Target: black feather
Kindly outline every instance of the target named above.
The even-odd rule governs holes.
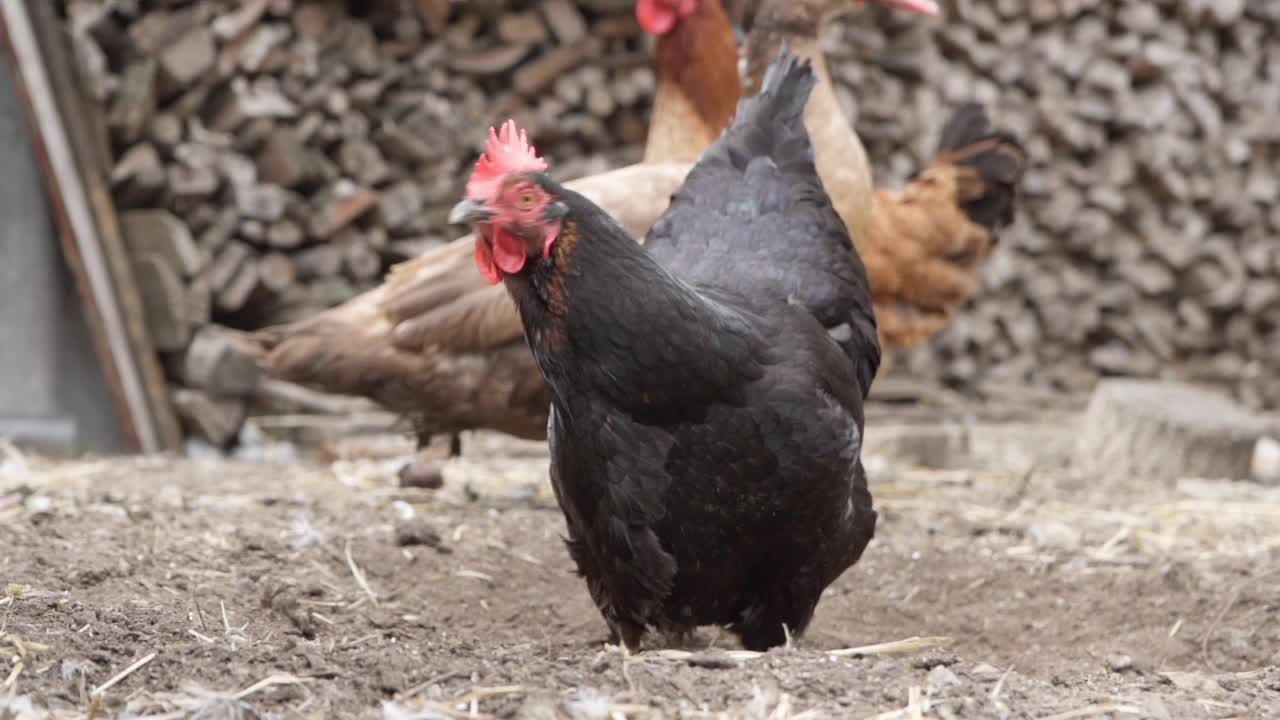
[[[982,184],[981,191],[960,199],[960,206],[973,222],[993,231],[1012,223],[1017,193],[1017,186],[1026,167],[1028,156],[1021,142],[1010,133],[993,130],[983,107],[976,103],[964,103],[957,107],[941,132],[936,155],[939,159],[948,160],[959,166],[971,168],[977,172]]]
[[[951,117],[941,130],[935,156],[958,150],[969,144],[977,141],[989,132],[989,120],[984,108],[980,103],[966,102],[957,106]]]
[[[760,93],[741,101],[735,121],[704,154],[646,239],[645,246],[657,260],[681,277],[695,283],[726,287],[738,292],[794,301],[809,310],[825,328],[838,334],[837,341],[854,363],[864,397],[879,367],[880,352],[867,275],[842,219],[836,212],[816,170],[813,147],[802,117],[816,79],[808,62],[793,55],[785,45],[766,72]]]
[[[794,55],[784,42],[777,58],[767,69],[759,94],[739,100],[736,119],[731,129],[743,125],[753,125],[763,122],[776,122],[784,132],[768,133],[778,141],[791,139],[796,134],[785,130],[805,129],[801,120],[809,97],[816,83],[816,78],[809,62]]]

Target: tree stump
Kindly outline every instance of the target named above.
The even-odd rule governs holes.
[[[1076,449],[1078,467],[1093,475],[1107,479],[1147,479],[1171,482],[1184,477],[1249,479],[1256,444],[1266,431],[1265,423],[1221,394],[1181,383],[1149,380],[1111,379],[1098,383],[1081,423]]]

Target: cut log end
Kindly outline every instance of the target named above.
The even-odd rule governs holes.
[[[1255,447],[1267,429],[1265,423],[1221,394],[1177,382],[1109,379],[1099,383],[1084,416],[1076,446],[1078,467],[1091,475],[1108,480],[1135,480],[1173,482],[1183,477],[1241,479],[1250,478]]]
[[[187,429],[216,446],[223,448],[227,447],[238,433],[246,413],[246,405],[244,399],[216,396],[203,392],[186,388],[179,388],[174,390],[172,397],[174,405]]]

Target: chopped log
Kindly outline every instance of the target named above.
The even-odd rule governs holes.
[[[260,281],[258,263],[247,261],[240,265],[228,282],[215,291],[215,305],[218,310],[227,313],[233,313],[242,309],[258,287]]]
[[[446,29],[451,9],[452,0],[415,0],[415,4],[421,17],[432,34],[439,34]]]
[[[422,191],[416,183],[407,180],[393,186],[382,193],[378,203],[377,220],[383,226],[393,232],[405,228],[422,213],[423,207]]]
[[[194,165],[183,163],[174,163],[167,168],[167,180],[170,193],[177,198],[199,201],[206,201],[213,197],[220,187],[220,179],[215,166],[202,164]]]
[[[328,276],[330,277],[319,278],[307,285],[307,302],[327,308],[343,303],[355,296],[356,291],[349,281],[339,276]]]
[[[444,154],[444,149],[440,147],[429,143],[395,122],[386,122],[374,135],[374,139],[385,156],[403,158],[407,161],[415,163],[428,163],[439,159]]]
[[[262,184],[251,186],[235,188],[235,198],[238,209],[242,217],[257,220],[268,223],[280,220],[284,215],[289,202],[288,194],[283,188],[273,185]]]
[[[192,330],[186,299],[186,291],[179,273],[161,257],[155,254],[148,253],[134,256],[133,262],[134,276],[145,309],[148,328],[155,346],[159,351],[178,351],[185,347],[191,338]]]
[[[231,73],[237,68],[250,73],[262,72],[268,60],[279,46],[288,38],[290,31],[283,24],[262,23],[247,33],[239,40],[225,47],[220,69],[224,72]]]
[[[198,24],[198,20],[193,11],[188,9],[157,13],[144,14],[128,28],[128,36],[136,46],[146,54],[155,54],[171,44]]]
[[[242,219],[238,225],[237,234],[243,239],[254,244],[261,245],[266,242],[266,226],[263,222],[250,218],[248,219]]]
[[[271,0],[247,0],[236,10],[224,13],[214,20],[211,27],[215,35],[222,40],[231,40],[240,36],[257,23],[262,18]]]
[[[165,169],[159,153],[151,143],[143,142],[133,146],[120,157],[111,172],[111,181],[117,200],[117,205],[124,208],[137,208],[151,204],[165,187],[166,177]]]
[[[1265,423],[1224,396],[1198,387],[1175,382],[1109,379],[1098,383],[1080,426],[1075,457],[1081,470],[1104,481],[1148,481],[1172,483],[1181,478],[1244,479],[1250,476],[1254,448],[1267,429]]]
[[[378,194],[359,188],[336,188],[325,202],[317,209],[310,226],[312,236],[318,240],[326,240],[359,217],[376,206],[378,199]]]
[[[484,48],[466,51],[450,55],[447,60],[448,66],[454,71],[470,75],[491,76],[511,71],[530,52],[530,46],[525,44],[510,44],[495,48]]]
[[[1212,236],[1204,242],[1200,255],[1189,269],[1186,278],[1188,294],[1195,296],[1204,296],[1206,304],[1211,308],[1219,310],[1231,309],[1238,306],[1245,292],[1249,278],[1246,267],[1232,243],[1222,236]]]
[[[220,293],[230,285],[242,266],[248,262],[254,253],[246,244],[237,241],[229,243],[222,248],[215,257],[210,267],[209,277],[214,293]]]
[[[184,128],[181,119],[175,114],[168,112],[159,112],[152,116],[147,128],[148,138],[166,150],[171,150],[184,140]]]
[[[264,181],[288,188],[295,188],[317,176],[315,164],[304,144],[303,138],[292,127],[278,128],[269,135],[258,158],[258,172]]]
[[[538,45],[546,41],[548,34],[547,28],[544,24],[540,15],[536,10],[521,12],[509,12],[500,17],[497,24],[497,31],[500,38],[510,44]]]
[[[121,84],[111,108],[108,120],[116,142],[121,145],[131,145],[139,139],[147,126],[156,107],[156,86],[157,66],[155,61],[149,58],[142,58],[131,63],[121,77]]]
[[[333,276],[340,272],[343,264],[343,255],[339,248],[330,244],[325,244],[313,247],[294,254],[293,259],[299,280],[308,280]]]
[[[234,331],[215,325],[208,325],[197,331],[187,349],[176,361],[175,370],[178,378],[186,387],[199,389],[218,396],[247,397],[255,391],[261,379],[261,370],[255,359],[255,351],[250,341]]]
[[[305,232],[295,221],[285,219],[270,224],[266,229],[265,236],[266,243],[273,248],[281,250],[291,250],[299,247],[305,242]]]
[[[165,210],[137,210],[120,214],[121,230],[130,251],[134,256],[155,255],[184,277],[190,277],[202,269],[209,258],[195,242],[185,224],[171,213]]]
[[[255,118],[276,118],[285,119],[295,117],[298,112],[297,106],[274,86],[270,84],[258,84],[251,86],[246,81],[232,82],[232,94],[211,117],[210,127],[221,132],[236,132],[246,123]]]
[[[192,328],[202,327],[212,321],[213,297],[213,288],[209,268],[192,278],[186,287],[186,302],[187,318]]]
[[[598,53],[598,40],[589,36],[580,42],[570,45],[558,47],[544,54],[536,60],[523,65],[514,73],[512,85],[515,89],[526,96],[531,96],[540,92],[554,81],[556,77],[577,65],[586,56]]]
[[[290,288],[297,281],[297,272],[294,264],[285,254],[273,252],[265,255],[257,261],[257,276],[262,287],[274,295],[280,295]]]
[[[238,434],[246,416],[246,403],[242,398],[215,396],[208,393],[186,388],[176,388],[172,394],[173,403],[186,429],[215,446],[226,449]]]
[[[340,146],[337,157],[339,165],[353,180],[364,186],[373,186],[382,184],[391,174],[390,168],[376,145],[361,138],[346,141]]]
[[[578,42],[587,34],[587,25],[581,13],[570,0],[545,0],[541,4],[541,9],[552,31],[561,45],[570,45]]]
[[[388,249],[390,240],[388,232],[384,227],[375,225],[367,230],[364,234],[365,241],[370,248],[378,252],[380,255]]]
[[[158,58],[163,88],[165,95],[170,95],[187,88],[204,76],[213,68],[216,58],[217,49],[212,31],[205,26],[197,26],[160,51]]]
[[[347,276],[357,283],[371,281],[381,276],[382,272],[381,260],[377,252],[371,248],[361,233],[348,229],[340,237],[335,239],[335,243],[342,248],[343,264]]]

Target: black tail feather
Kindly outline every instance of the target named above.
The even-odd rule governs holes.
[[[961,207],[973,222],[994,231],[1012,222],[1017,195],[1017,186],[1026,168],[1028,157],[1023,144],[1010,133],[992,130],[985,110],[978,103],[965,103],[958,107],[941,131],[936,160],[974,169],[981,181],[972,192],[962,192],[959,199]]]
[[[794,55],[784,42],[777,58],[768,66],[759,94],[740,100],[737,109],[738,120],[734,124],[747,124],[768,120],[768,124],[788,128],[802,126],[803,115],[809,96],[816,83],[816,78],[809,62]]]

